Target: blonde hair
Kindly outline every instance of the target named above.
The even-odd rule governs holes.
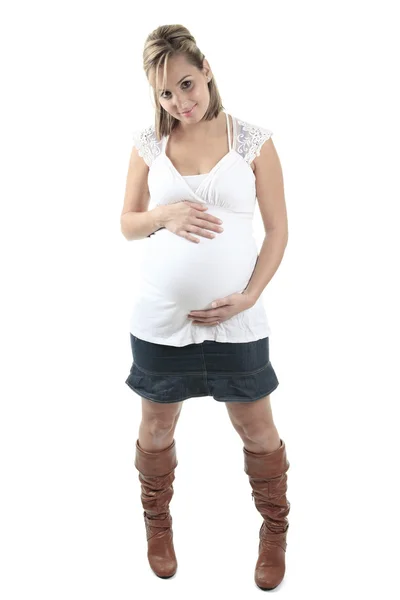
[[[202,70],[205,55],[200,51],[193,36],[188,29],[179,24],[160,26],[150,33],[146,39],[143,52],[143,67],[148,81],[151,71],[155,70],[156,81],[153,93],[155,104],[155,132],[158,140],[167,135],[178,125],[179,121],[162,108],[157,92],[158,86],[158,69],[164,66],[163,85],[163,90],[165,86],[168,58],[172,56],[183,55],[189,63]],[[208,108],[202,120],[210,120],[216,117],[224,109],[214,75],[208,84],[210,100]]]

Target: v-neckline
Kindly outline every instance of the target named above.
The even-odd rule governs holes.
[[[203,202],[205,201],[197,195],[198,191],[232,154],[232,153],[236,153],[235,145],[236,133],[236,123],[235,119],[231,114],[233,129],[232,135],[231,148],[214,166],[210,171],[204,174],[198,174],[201,175],[205,175],[195,192],[185,179],[186,176],[182,175],[176,168],[166,153],[166,148],[170,135],[164,136],[162,147],[162,153],[165,158],[177,177],[183,182],[191,193],[194,196]],[[230,129],[229,114],[225,112],[227,123],[227,129],[228,141],[230,138]]]

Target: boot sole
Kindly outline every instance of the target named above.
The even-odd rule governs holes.
[[[277,585],[273,587],[268,588],[264,587],[262,587],[256,583],[257,587],[260,587],[258,588],[264,591],[267,591],[276,589],[280,584]]]
[[[155,573],[159,578],[165,579],[168,579],[172,577],[176,574],[176,570],[175,573],[171,574],[173,575],[164,576],[158,575],[159,574]]]

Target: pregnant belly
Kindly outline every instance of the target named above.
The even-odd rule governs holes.
[[[213,300],[245,289],[254,269],[258,254],[252,231],[251,215],[240,215],[213,208],[210,213],[221,218],[223,222],[224,232],[215,233],[216,237],[211,239],[194,234],[200,241],[195,243],[173,233],[166,229],[161,229],[148,239],[148,245],[141,266],[142,277],[145,283],[153,289],[155,294],[175,303],[185,310],[200,310],[210,308]]]

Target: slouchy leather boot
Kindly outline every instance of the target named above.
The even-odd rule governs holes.
[[[136,441],[135,467],[139,470],[139,479],[141,483],[141,499],[144,510],[144,516],[148,549],[147,555],[150,566],[157,576],[163,578],[173,577],[177,569],[177,563],[173,543],[172,520],[169,510],[169,504],[173,495],[174,470],[177,465],[175,439],[168,448],[155,452],[146,452],[139,445],[139,440]]]
[[[244,447],[244,453],[245,471],[248,475],[252,489],[252,495],[257,509],[264,518],[259,534],[259,554],[255,570],[255,581],[258,587],[264,590],[271,590],[278,586],[284,577],[285,569],[286,538],[289,525],[287,518],[290,510],[290,504],[286,497],[287,485],[287,477],[286,472],[290,466],[286,454],[285,443],[280,439],[281,444],[279,448],[272,452],[266,453],[254,453],[249,451]]]

